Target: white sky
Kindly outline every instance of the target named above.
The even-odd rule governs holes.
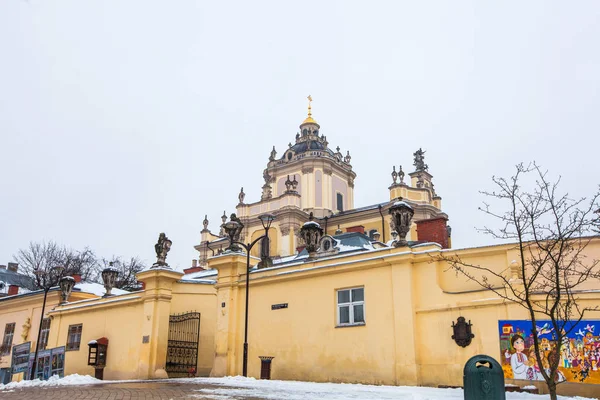
[[[280,154],[293,139],[306,112],[306,95],[313,95],[313,115],[332,146],[350,150],[356,174],[355,203],[357,207],[388,200],[391,166],[402,164],[407,172],[412,171],[412,153],[421,146],[453,229],[453,247],[491,243],[474,229],[487,221],[477,209],[482,199],[477,190],[489,188],[491,175],[511,175],[515,162],[535,160],[563,179],[563,188],[575,195],[591,195],[600,181],[597,167],[600,120],[600,4],[596,1],[508,1],[491,3],[476,1],[301,1],[158,1],[4,0],[0,2],[0,141],[2,160],[0,179],[0,263],[5,263],[30,241],[53,240],[78,248],[89,246],[102,256],[139,256],[150,264],[155,260],[153,246],[162,230],[175,242],[167,260],[178,268],[187,268],[196,254],[192,246],[198,243],[204,214],[208,214],[212,231],[217,231],[221,213],[234,211],[240,186],[244,186],[248,202],[259,200],[263,170],[273,144]]]

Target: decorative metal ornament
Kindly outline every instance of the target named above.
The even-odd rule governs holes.
[[[470,345],[472,340],[474,336],[471,329],[472,325],[470,321],[467,323],[464,317],[460,316],[457,320],[456,324],[452,322],[453,333],[452,338],[459,346],[464,347]]]
[[[66,276],[61,279],[59,283],[61,300],[60,305],[62,305],[66,304],[74,286],[76,282],[74,278],[70,276]]]
[[[168,264],[166,262],[167,253],[169,252],[173,241],[167,238],[165,233],[160,233],[158,241],[155,245],[155,251],[157,256],[157,260],[155,264],[153,264],[152,268],[163,267],[168,267]]]
[[[401,247],[408,246],[408,242],[406,240],[407,235],[410,230],[412,218],[414,214],[413,208],[407,203],[401,200],[396,202],[390,208],[389,212],[392,216],[391,225],[393,231],[397,232],[398,236],[398,240],[395,241],[394,246],[397,247]]]
[[[229,238],[230,244],[228,250],[235,252],[241,251],[241,247],[234,243],[235,242],[240,240],[240,235],[244,227],[243,223],[239,219],[234,212],[230,217],[230,221],[223,224],[223,229],[225,233]]]
[[[112,296],[111,292],[115,285],[119,273],[113,266],[113,262],[109,262],[109,267],[103,270],[101,274],[106,292],[103,297],[107,297]]]
[[[318,223],[312,220],[313,216],[312,211],[309,217],[309,221],[303,224],[298,235],[302,238],[306,245],[306,249],[309,254],[309,259],[314,258],[318,249],[320,240],[323,235],[323,230]]]

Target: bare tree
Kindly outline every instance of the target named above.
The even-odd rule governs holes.
[[[590,259],[586,254],[585,249],[594,237],[590,236],[598,227],[599,219],[595,212],[598,208],[599,190],[589,198],[572,199],[566,194],[558,194],[559,179],[550,183],[546,172],[534,163],[527,166],[517,164],[515,175],[509,179],[494,177],[495,191],[481,193],[495,203],[500,203],[500,209],[505,211],[496,211],[496,207],[486,203],[479,209],[499,223],[498,228],[484,228],[480,230],[495,238],[514,242],[518,260],[513,261],[513,265],[499,271],[490,266],[468,263],[456,254],[445,252],[436,259],[447,262],[451,269],[464,276],[508,302],[525,308],[529,315],[536,359],[552,400],[557,400],[558,369],[562,345],[576,325],[589,311],[598,309],[597,305],[590,304],[582,296],[582,288],[600,285],[599,260]],[[539,344],[536,320],[550,319],[556,347],[545,353]],[[528,191],[522,187],[530,181],[532,189]]]
[[[33,279],[35,286],[39,289],[49,288],[57,285],[61,274],[57,274],[57,267],[63,266],[64,258],[64,248],[52,241],[46,243],[34,242],[30,242],[28,247],[24,249],[20,249],[13,257],[15,261],[19,264],[21,273],[28,276]]]
[[[131,291],[140,289],[141,285],[137,280],[136,275],[144,269],[145,267],[141,260],[137,257],[132,257],[128,260],[114,256],[109,259],[102,259],[103,268],[111,267],[115,269],[119,272],[115,286],[115,288]],[[98,269],[97,273],[98,279],[100,279],[101,269]]]
[[[58,282],[52,274],[46,272],[53,271],[57,266],[62,268],[61,275],[64,276],[77,274],[82,276],[83,281],[93,281],[95,277],[98,263],[97,259],[93,251],[87,248],[80,251],[59,245],[55,242],[51,241],[46,243],[42,242],[30,242],[28,247],[24,249],[20,249],[14,257],[15,261],[20,264],[20,272],[32,278],[37,288],[42,289],[46,287],[51,283],[55,286]]]

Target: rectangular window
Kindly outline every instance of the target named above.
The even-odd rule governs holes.
[[[343,212],[344,211],[343,202],[343,196],[341,193],[337,193],[337,209],[339,212]]]
[[[82,323],[77,325],[70,325],[68,329],[68,336],[66,348],[67,351],[75,350],[79,350],[80,346],[82,331]]]
[[[359,325],[365,325],[364,298],[364,288],[353,288],[351,289],[337,290],[337,322],[338,326]]]
[[[40,350],[45,350],[47,346],[48,342],[48,338],[50,330],[51,319],[49,318],[44,318],[42,322],[41,334],[40,339]]]
[[[1,351],[0,354],[5,355],[6,355],[10,354],[12,346],[15,328],[15,323],[7,323],[5,326],[4,334],[3,338],[2,345],[0,348]]]

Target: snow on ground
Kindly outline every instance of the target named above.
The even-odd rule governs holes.
[[[33,387],[45,387],[62,386],[85,385],[102,383],[106,383],[88,375],[84,375],[72,374],[60,379],[58,375],[55,375],[44,381],[39,379],[31,380],[25,380],[18,382],[11,382],[7,384],[0,384],[0,390],[17,389]]]
[[[271,400],[314,400],[318,399],[333,400],[464,400],[463,389],[443,389],[424,387],[363,385],[358,384],[320,383],[292,381],[258,380],[253,378],[235,377],[218,378],[171,379],[170,381],[216,385],[223,386],[219,388],[206,388],[198,390],[197,398],[208,398],[216,400],[238,400],[257,397]],[[549,395],[534,395],[526,393],[506,393],[506,400],[537,400],[548,399]],[[569,397],[559,396],[559,400],[593,400],[581,397]]]
[[[152,382],[177,383],[183,383],[199,385],[210,385],[215,387],[195,389],[196,395],[190,394],[191,398],[200,398],[216,400],[241,400],[249,398],[259,398],[269,400],[406,400],[463,400],[463,389],[443,389],[424,387],[363,385],[359,384],[322,383],[291,381],[259,380],[237,376],[221,378],[188,378],[161,380]],[[5,385],[0,384],[0,393],[6,393],[15,389],[38,387],[75,386],[97,384],[116,384],[128,382],[145,382],[143,381],[102,381],[87,375],[72,374],[62,378],[55,376],[46,381],[35,380],[31,381],[12,382]],[[524,393],[506,393],[506,400],[547,400],[549,395],[535,395]],[[559,400],[599,400],[580,397],[569,397],[559,396]]]

